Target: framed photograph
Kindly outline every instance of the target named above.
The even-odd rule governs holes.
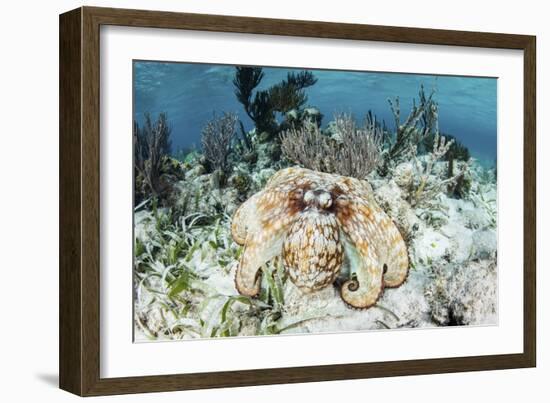
[[[82,396],[534,367],[536,362],[536,269],[535,36],[84,7],[60,15],[60,388]]]

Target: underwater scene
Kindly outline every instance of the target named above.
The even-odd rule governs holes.
[[[133,64],[134,229],[134,342],[206,338],[488,325],[497,325],[497,78],[165,62],[134,60]]]

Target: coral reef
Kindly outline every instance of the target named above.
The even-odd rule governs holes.
[[[292,162],[313,170],[329,173],[333,173],[363,179],[381,163],[381,142],[382,136],[375,125],[366,125],[362,128],[358,128],[352,116],[348,114],[338,114],[335,118],[331,127],[332,136],[324,135],[317,125],[288,130],[281,134],[281,148],[284,156]]]
[[[257,91],[253,99],[253,92],[263,79],[264,75],[261,67],[236,67],[235,76],[233,82],[235,89],[235,94],[238,100],[243,106],[245,111],[249,117],[255,124],[256,127],[260,132],[272,130],[274,117],[269,100],[268,92],[264,91]]]
[[[395,124],[391,130],[370,111],[359,125],[351,114],[338,114],[324,125],[322,111],[308,104],[306,90],[317,82],[312,72],[295,72],[270,87],[258,90],[265,74],[260,67],[237,67],[233,79],[235,95],[255,126],[247,131],[237,115],[225,113],[207,122],[202,133],[202,148],[177,152],[177,159],[170,156],[170,126],[164,113],[154,121],[147,115],[142,128],[134,124],[135,163],[134,272],[136,341],[365,330],[462,325],[496,324],[497,294],[497,209],[496,168],[483,167],[455,137],[439,132],[439,109],[434,92],[426,94],[422,86],[407,118],[402,122],[399,98],[389,101]]]
[[[238,119],[236,114],[224,113],[219,119],[214,115],[213,119],[206,124],[202,131],[202,135],[201,139],[203,152],[207,161],[210,165],[212,169],[218,176],[227,174],[230,170],[230,166],[229,155],[232,149],[232,145],[236,132],[235,127]]]
[[[161,113],[155,122],[152,121],[150,114],[145,114],[145,123],[142,129],[135,121],[133,127],[134,163],[135,193],[135,203],[138,204],[146,197],[162,198],[167,194],[171,186],[171,183],[178,179],[180,171],[178,162],[169,157],[171,147],[170,138],[171,129],[167,121],[167,117],[165,113]]]
[[[277,112],[284,115],[291,111],[296,111],[288,115],[289,119],[298,115],[298,111],[307,103],[307,96],[304,90],[318,82],[314,75],[309,71],[289,72],[286,79],[264,90],[257,90],[253,97],[253,92],[260,84],[264,76],[262,69],[258,67],[236,67],[235,76],[233,82],[237,99],[242,104],[247,115],[254,122],[257,133],[265,133],[264,140],[268,140],[282,129],[290,125],[285,121],[280,126],[276,119]],[[295,118],[293,124],[300,123]],[[243,128],[242,132],[245,138],[247,137]],[[244,142],[249,143],[248,138]]]
[[[411,155],[414,161],[413,168],[413,174],[406,185],[409,190],[409,201],[413,207],[419,205],[433,202],[438,195],[450,188],[457,189],[457,185],[459,180],[463,179],[468,168],[468,164],[462,164],[457,173],[454,173],[451,164],[447,172],[447,178],[436,181],[429,181],[430,176],[433,175],[433,170],[436,162],[442,158],[449,150],[454,143],[453,140],[448,141],[445,137],[436,134],[434,137],[433,150],[421,161],[418,157],[415,149],[411,150]]]
[[[401,121],[401,110],[399,96],[395,100],[387,99],[394,118],[395,132],[394,136],[385,136],[387,148],[383,165],[381,166],[380,173],[386,175],[391,167],[402,162],[409,160],[411,156],[410,152],[416,152],[418,146],[435,133],[439,133],[438,122],[438,105],[433,98],[434,96],[434,90],[427,97],[423,86],[420,87],[419,94],[419,101],[413,100],[413,106],[408,116],[404,122]]]

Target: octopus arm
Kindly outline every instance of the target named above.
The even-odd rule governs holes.
[[[365,203],[355,202],[360,215],[366,219],[369,239],[373,243],[379,257],[380,261],[384,266],[384,287],[393,288],[400,286],[407,279],[409,268],[409,262],[407,248],[406,244],[398,228],[389,216],[377,207],[369,208]]]
[[[231,224],[231,234],[236,243],[240,245],[244,245],[250,228],[256,226],[253,224],[257,224],[257,217],[256,213],[257,209],[257,202],[260,198],[263,192],[259,192],[252,196],[237,209],[233,216]]]
[[[348,237],[362,259],[359,263],[355,265],[358,285],[352,282],[343,286],[342,296],[350,305],[362,308],[368,307],[375,303],[384,286],[391,287],[396,287],[402,284],[406,279],[409,266],[406,245],[397,228],[390,218],[381,210],[375,206],[356,199],[345,197],[337,201],[337,216],[342,229]],[[349,303],[345,298],[351,298],[352,294],[364,294],[362,301],[356,302],[359,296]]]
[[[238,264],[235,277],[235,284],[238,292],[243,295],[253,297],[259,294],[260,290],[260,270],[261,266],[281,253],[283,239],[283,235],[282,231],[263,231],[249,234],[242,256]]]
[[[409,270],[409,262],[407,248],[406,244],[399,230],[392,220],[383,213],[385,217],[383,218],[382,225],[384,229],[385,237],[385,241],[380,244],[379,248],[384,257],[385,270],[384,273],[384,283],[385,287],[392,288],[398,287],[404,283],[407,278]]]
[[[260,269],[263,264],[281,254],[284,236],[297,215],[297,211],[292,206],[284,192],[270,192],[264,193],[260,192],[259,196],[253,200],[246,201],[252,203],[241,212],[237,211],[233,220],[232,234],[235,240],[244,238],[244,249],[236,271],[235,282],[238,292],[243,295],[256,296],[260,290]],[[242,223],[234,222],[242,219],[246,221]]]
[[[374,305],[381,296],[383,288],[383,267],[378,264],[378,258],[373,248],[369,247],[367,242],[363,241],[354,243],[347,242],[345,248],[346,255],[352,267],[352,271],[355,275],[352,279],[348,280],[342,285],[341,292],[342,299],[349,305],[355,308],[364,309],[368,308]]]

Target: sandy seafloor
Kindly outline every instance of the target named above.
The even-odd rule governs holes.
[[[230,237],[231,215],[241,202],[234,188],[211,189],[211,176],[196,168],[189,169],[180,184],[178,198],[191,194],[195,201],[186,220],[170,224],[170,210],[159,208],[154,212],[146,206],[135,209],[135,237],[140,246],[136,251],[136,264],[134,269],[135,309],[135,341],[172,340],[213,337],[356,331],[383,329],[486,325],[497,325],[497,262],[496,207],[497,192],[495,172],[472,161],[469,172],[471,183],[469,197],[455,199],[441,193],[429,206],[413,208],[406,200],[404,188],[400,187],[410,175],[411,165],[403,162],[384,178],[372,174],[368,179],[373,188],[377,202],[397,224],[407,242],[410,262],[409,276],[403,285],[395,289],[387,289],[375,306],[365,310],[350,309],[342,300],[335,285],[306,295],[286,277],[280,261],[275,260],[264,267],[262,285],[263,295],[255,299],[239,296],[234,284],[235,266],[242,250]],[[265,168],[250,173],[253,182],[249,193],[260,189],[276,170]],[[437,162],[430,180],[437,181],[446,174],[446,162]],[[222,214],[213,214],[221,203],[226,211]],[[350,275],[345,261],[340,276]],[[269,283],[266,273],[272,273]]]

